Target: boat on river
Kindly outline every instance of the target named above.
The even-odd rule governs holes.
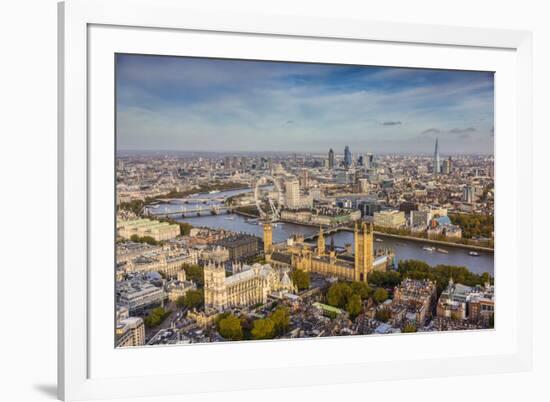
[[[433,252],[435,249],[435,247],[425,246],[422,249],[425,251]]]
[[[449,253],[447,250],[439,248],[438,247],[436,251],[440,253],[447,254]]]
[[[379,238],[376,238],[375,241],[378,242],[383,242],[383,240]]]
[[[479,257],[479,253],[475,251],[470,251],[468,254],[471,256],[477,257],[478,255]]]

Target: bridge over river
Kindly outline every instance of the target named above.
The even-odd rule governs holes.
[[[167,204],[156,206],[158,207],[150,206],[146,207],[145,214],[152,217],[185,218],[190,216],[217,215],[225,213],[233,213],[235,207],[231,206],[228,206],[222,203],[194,203],[192,204]],[[246,206],[255,205],[253,203],[239,205],[242,206]]]

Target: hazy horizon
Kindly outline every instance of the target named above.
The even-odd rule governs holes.
[[[278,154],[290,155],[294,154],[299,155],[322,155],[326,156],[329,150],[316,152],[302,151],[279,151],[269,150],[247,151],[215,151],[203,150],[149,149],[145,150],[133,149],[119,149],[116,151],[117,155],[124,154],[209,154],[232,155],[240,154],[245,155]],[[350,149],[353,155],[365,155],[369,153],[383,156],[392,155],[415,156],[420,156],[433,157],[433,150],[430,152],[388,152],[356,151]],[[440,156],[493,156],[493,152],[488,152],[486,153],[480,152],[458,153],[444,152],[440,152]],[[333,150],[336,157],[343,157],[345,152],[338,152],[335,148]]]
[[[117,149],[122,152],[269,153],[298,153],[321,154],[332,148],[339,156],[347,144],[353,153],[406,154],[430,154],[434,148],[435,138],[439,138],[439,148],[442,155],[493,155],[494,123],[494,78],[492,72],[436,70],[361,66],[254,61],[118,54],[116,60]]]

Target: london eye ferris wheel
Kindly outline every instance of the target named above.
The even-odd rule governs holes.
[[[274,221],[280,218],[280,213],[284,202],[283,193],[279,183],[273,176],[262,176],[256,183],[254,190],[254,197],[257,208],[260,214],[260,218],[265,221]]]

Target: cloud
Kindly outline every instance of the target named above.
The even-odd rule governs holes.
[[[421,134],[427,135],[428,134],[440,134],[441,132],[441,130],[436,128],[430,128],[421,132]]]
[[[476,129],[472,127],[467,127],[469,128],[454,128],[448,131],[449,133],[453,134],[457,134],[472,133],[476,131]]]
[[[244,61],[131,55],[117,64],[117,146],[121,149],[159,149],[210,150],[215,143],[217,151],[237,150],[246,146],[260,151],[270,149],[314,152],[329,147],[342,150],[346,144],[353,145],[355,152],[395,149],[404,152],[426,146],[416,141],[417,133],[423,133],[428,144],[431,136],[448,133],[446,143],[451,148],[451,141],[456,141],[457,151],[477,151],[476,147],[464,148],[458,140],[459,134],[473,134],[482,116],[491,125],[493,121],[493,81],[486,73],[431,70]],[[479,146],[492,151],[492,139],[486,135],[488,127],[478,127],[486,142]]]
[[[452,134],[456,134],[458,138],[464,139],[471,138],[472,133],[476,132],[476,129],[472,127],[466,128],[453,128],[448,130],[444,130],[436,128],[430,128],[425,130],[420,133],[426,135]]]

